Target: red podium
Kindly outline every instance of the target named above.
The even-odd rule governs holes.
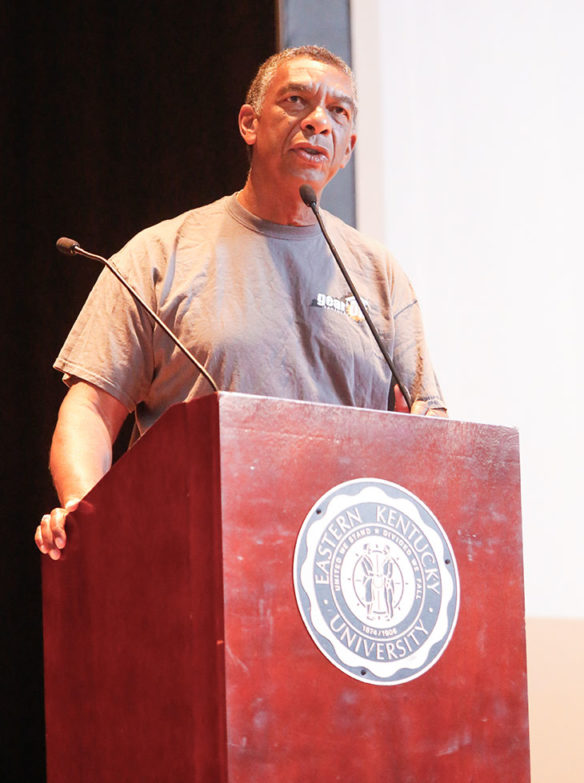
[[[518,437],[511,428],[222,393],[173,407],[109,472],[70,518],[68,546],[60,562],[43,562],[48,783],[270,783],[471,783],[525,783],[529,769]],[[333,487],[365,477],[402,486],[434,514],[451,545],[458,569],[459,611],[448,642],[427,671],[397,684],[370,682],[368,665],[348,673],[333,662],[335,642],[323,641],[305,625],[295,591],[295,546],[305,518],[322,513],[318,503]],[[352,572],[356,601],[374,615],[374,575],[366,576],[366,543],[356,552]],[[399,658],[402,647],[387,638],[363,646],[373,659]],[[385,584],[417,591],[414,569],[407,577],[408,547],[402,544],[402,579],[385,577]],[[331,541],[342,536],[343,515],[327,526]],[[426,580],[427,612],[433,613],[432,583]]]

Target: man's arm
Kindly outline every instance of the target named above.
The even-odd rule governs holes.
[[[77,381],[68,391],[61,406],[51,446],[50,468],[61,506],[44,515],[36,531],[35,542],[42,553],[47,554],[53,559],[58,559],[66,543],[65,522],[67,514],[76,508],[80,500],[110,468],[112,460],[112,446],[128,413],[124,405],[110,394],[84,381]]]

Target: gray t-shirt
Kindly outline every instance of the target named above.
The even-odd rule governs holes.
[[[387,409],[391,374],[317,226],[294,227],[271,223],[249,214],[232,195],[139,232],[111,261],[213,376],[220,390],[377,409]],[[144,432],[171,404],[209,393],[211,387],[165,333],[138,306],[116,278],[104,268],[54,364],[68,382],[72,376],[90,382],[119,399],[130,411],[135,410],[139,431]],[[323,213],[326,226],[413,400],[425,400],[430,407],[445,407],[428,355],[417,299],[404,273],[382,245],[367,238],[327,212]]]

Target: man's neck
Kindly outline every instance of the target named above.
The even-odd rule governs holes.
[[[300,226],[311,225],[315,223],[315,218],[311,210],[303,202],[295,185],[293,186],[291,191],[283,190],[275,194],[273,187],[265,187],[259,178],[250,172],[244,187],[237,197],[240,204],[252,214],[265,220],[283,225]]]

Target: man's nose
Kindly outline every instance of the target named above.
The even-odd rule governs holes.
[[[319,134],[327,134],[330,130],[331,125],[329,117],[323,106],[317,105],[304,118],[302,122],[302,128],[310,133]]]

